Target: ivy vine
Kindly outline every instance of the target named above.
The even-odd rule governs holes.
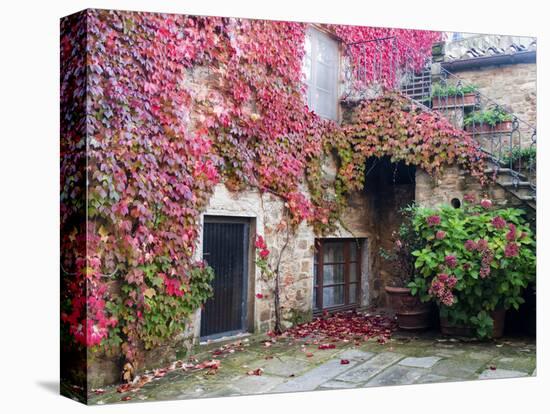
[[[472,141],[439,116],[404,109],[405,102],[396,95],[365,103],[357,110],[353,124],[342,126],[319,118],[306,107],[302,69],[306,25],[301,23],[99,10],[88,10],[63,20],[61,29],[62,83],[61,219],[63,280],[62,317],[64,334],[71,336],[73,345],[108,351],[122,349],[128,361],[139,360],[142,349],[156,346],[183,331],[187,318],[211,295],[212,270],[194,259],[201,212],[205,209],[214,186],[220,182],[235,190],[250,186],[277,195],[284,201],[292,225],[307,221],[320,232],[328,231],[338,218],[347,194],[362,187],[364,157],[390,155],[436,174],[445,163],[457,162],[481,178],[481,158]],[[418,59],[430,53],[432,43],[440,35],[432,32],[329,25],[325,27],[348,42],[392,35],[402,37],[418,51]],[[327,196],[327,185],[322,174],[323,158],[336,152],[339,164],[333,199]],[[207,73],[201,88],[190,87],[199,68]],[[302,190],[306,175],[308,191]]]

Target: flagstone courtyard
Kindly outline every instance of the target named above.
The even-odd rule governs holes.
[[[396,332],[386,341],[380,341],[374,338],[359,343],[355,341],[340,341],[324,345],[306,340],[287,337],[249,336],[230,341],[201,345],[198,353],[194,355],[194,361],[220,361],[212,369],[186,370],[186,365],[161,372],[142,386],[126,389],[115,386],[89,392],[90,404],[103,404],[127,401],[166,400],[319,390],[327,390],[410,384],[536,376],[536,351],[534,338],[515,337],[483,342],[442,337],[437,333],[412,334]]]

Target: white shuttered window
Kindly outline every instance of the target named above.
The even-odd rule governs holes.
[[[320,116],[328,119],[337,120],[338,85],[339,52],[339,43],[328,35],[320,31],[310,27],[307,32],[305,46],[306,54],[303,68],[307,86],[307,98],[308,106],[316,113]]]

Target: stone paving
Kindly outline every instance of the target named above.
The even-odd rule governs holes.
[[[524,377],[535,375],[536,361],[535,340],[530,338],[505,338],[490,342],[462,341],[440,337],[434,334],[415,336],[396,333],[391,340],[384,344],[371,340],[355,346],[351,343],[337,343],[335,349],[318,350],[316,345],[304,345],[304,341],[285,338],[265,347],[266,338],[262,335],[244,338],[245,350],[218,356],[222,364],[215,374],[203,371],[189,372],[175,370],[137,390],[119,394],[114,387],[106,387],[105,392],[99,395],[90,393],[90,404],[101,404],[121,402],[123,398],[130,401],[147,401],[212,397],[287,392],[342,389],[351,388],[486,379]],[[204,346],[196,356],[200,360],[213,358],[209,351],[216,345]],[[262,368],[262,375],[247,375],[248,371]],[[348,364],[342,364],[341,360],[348,360]]]

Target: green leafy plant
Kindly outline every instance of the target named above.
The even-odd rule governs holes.
[[[422,207],[418,207],[414,213],[413,226],[426,243],[424,247],[414,251],[416,272],[414,279],[409,285],[413,294],[417,295],[424,301],[435,299],[440,307],[441,316],[447,319],[454,324],[472,327],[481,339],[490,336],[493,326],[491,312],[497,309],[518,308],[523,301],[522,293],[527,284],[534,281],[536,272],[535,243],[533,233],[525,221],[521,210],[512,208],[502,209],[493,208],[490,200],[485,199],[474,205],[472,196],[465,196],[464,208],[455,208],[445,205],[435,209]]]
[[[508,121],[512,121],[512,116],[501,108],[499,107],[495,107],[482,111],[475,111],[467,115],[464,119],[464,125],[467,126],[486,124],[494,127],[496,124]]]
[[[464,95],[471,94],[477,92],[478,87],[474,85],[463,85],[465,86],[435,84],[432,89],[432,97],[462,96]]]
[[[424,243],[423,239],[419,235],[412,223],[412,218],[416,207],[412,204],[401,209],[399,213],[403,216],[402,222],[397,231],[392,232],[392,247],[389,251],[380,247],[380,253],[381,257],[388,261],[393,265],[394,273],[394,278],[393,283],[400,287],[405,287],[413,279],[415,271],[414,265],[415,261],[415,257],[411,252],[421,249]]]
[[[536,146],[530,146],[528,147],[516,147],[511,151],[508,152],[504,155],[503,160],[506,163],[515,163],[519,161],[523,163],[528,163],[532,161],[536,161]]]

